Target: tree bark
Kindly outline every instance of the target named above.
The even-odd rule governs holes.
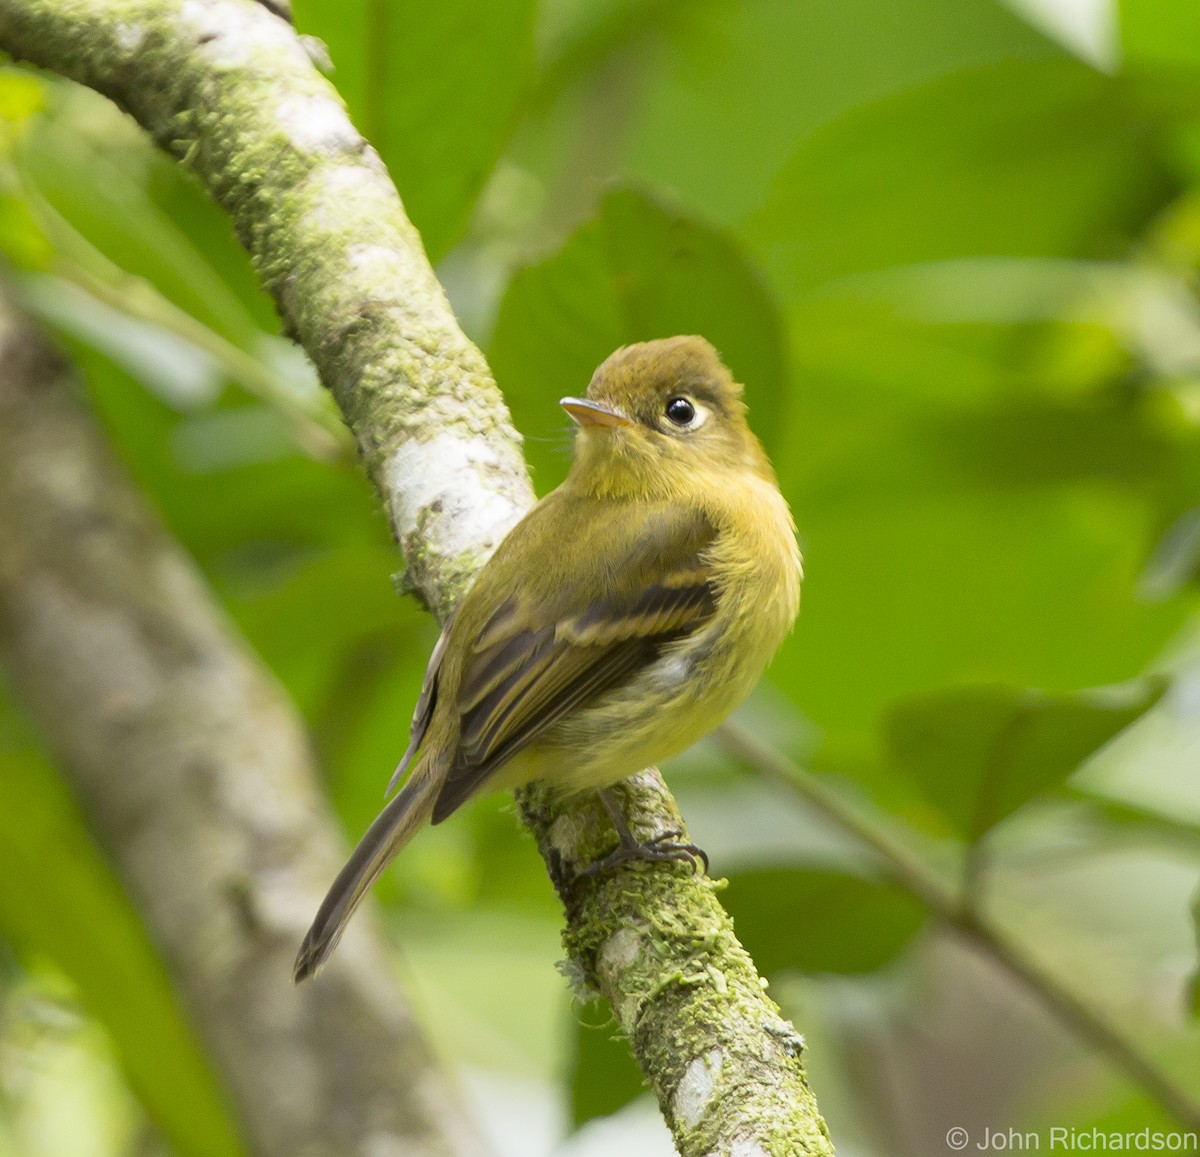
[[[0,0],[0,47],[104,92],[138,120],[164,148],[189,165],[231,217],[289,331],[307,350],[350,425],[404,553],[410,586],[444,619],[490,553],[533,500],[518,440],[483,357],[462,333],[378,157],[348,121],[338,95],[310,63],[301,40],[285,22],[247,0]],[[830,1154],[833,1149],[805,1078],[797,1033],[780,1016],[707,881],[679,867],[634,865],[596,879],[580,879],[576,871],[616,842],[599,808],[586,798],[557,802],[536,788],[520,793],[520,804],[565,905],[565,939],[576,990],[607,995],[684,1155]],[[672,799],[657,773],[648,769],[622,789],[632,827],[643,838],[684,828]]]
[[[289,978],[295,946],[342,855],[342,843],[324,803],[304,728],[283,692],[236,635],[200,577],[119,468],[68,379],[67,369],[25,319],[0,303],[0,657],[137,903],[229,1091],[252,1152],[267,1157],[336,1157],[367,1152],[463,1157],[484,1152],[392,978],[385,944],[370,918],[345,939],[342,964],[325,984],[296,989]]]

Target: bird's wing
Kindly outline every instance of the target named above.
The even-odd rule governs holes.
[[[415,708],[410,730],[410,741],[385,790],[385,797],[390,795],[402,778],[423,740],[433,716],[437,702],[440,671],[454,619],[452,614],[447,620],[431,654],[424,676],[421,690]]]
[[[601,592],[583,596],[560,592],[557,598],[533,605],[514,594],[488,620],[467,657],[458,685],[456,704],[460,719],[459,745],[433,810],[433,823],[440,822],[470,796],[497,770],[570,712],[592,702],[652,664],[666,644],[689,635],[707,622],[715,610],[716,594],[706,550],[716,533],[704,514],[674,508],[648,519],[637,535],[622,544],[619,556],[605,558],[604,573],[611,577]]]

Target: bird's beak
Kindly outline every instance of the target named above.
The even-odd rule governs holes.
[[[630,419],[611,408],[600,403],[587,399],[567,397],[562,399],[559,404],[577,424],[584,428],[595,427],[615,427],[632,425]]]

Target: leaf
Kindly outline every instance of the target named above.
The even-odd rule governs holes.
[[[746,220],[746,233],[787,299],[796,300],[835,279],[892,266],[966,256],[1045,256],[1098,254],[1163,196],[1165,175],[1154,135],[1146,132],[1147,121],[1171,117],[1169,102],[1158,108],[1135,89],[1069,60],[1009,62],[962,72],[848,114],[822,128],[800,145],[776,180],[766,203]]]
[[[517,426],[530,433],[547,433],[563,424],[554,402],[565,392],[582,392],[596,366],[619,345],[681,333],[700,333],[712,341],[745,389],[753,424],[768,444],[781,435],[778,428],[787,390],[784,338],[776,307],[758,273],[733,239],[631,188],[606,194],[597,218],[580,228],[553,257],[517,272],[501,304],[489,358],[500,383],[512,400]],[[539,455],[536,442],[530,450],[538,466],[561,473],[561,465]]]
[[[1152,848],[1159,852],[1179,852],[1190,857],[1200,854],[1200,821],[1190,819],[1185,814],[1171,813],[1165,800],[1161,805],[1151,806],[1115,796],[1104,791],[1073,784],[1068,785],[1065,795],[1071,800],[1082,806],[1085,820],[1110,842],[1121,840]]]
[[[1145,668],[1187,615],[1182,597],[1149,606],[1137,586],[1172,478],[1194,472],[1196,433],[1121,385],[1133,368],[1112,335],[1087,347],[1088,367],[1064,390],[1044,355],[1063,330],[989,315],[983,289],[1019,268],[1040,291],[1055,290],[1065,263],[1092,264],[1126,248],[1173,194],[1162,160],[1177,112],[1137,87],[1063,60],[1008,63],[964,72],[848,112],[817,131],[797,149],[765,203],[740,230],[783,303],[796,381],[773,457],[806,551],[806,579],[799,623],[770,673],[824,732],[821,764],[867,775],[881,716],[896,699],[973,681],[1068,690],[1120,681]],[[913,282],[942,280],[939,307],[913,291]]]
[[[679,188],[703,213],[721,221],[734,221],[761,203],[771,181],[800,141],[850,108],[874,102],[947,73],[998,60],[1060,55],[1058,48],[1000,4],[982,0],[787,0],[773,3],[676,5],[661,24],[660,43],[647,46],[655,67],[645,79],[641,110],[632,132],[625,168],[634,178]]]
[[[19,270],[44,270],[50,263],[53,256],[53,248],[31,213],[26,202],[8,192],[0,195],[0,253]]]
[[[574,1023],[573,1046],[568,1076],[572,1126],[577,1129],[589,1120],[610,1115],[618,1111],[645,1091],[645,1081],[639,1068],[631,1056],[628,1043],[617,1034],[615,1023],[611,1018],[602,1025],[584,1023],[577,1015]],[[588,1008],[593,1016],[600,1007],[608,1014],[609,1008],[607,1001]]]
[[[491,0],[486,4],[452,0],[432,4],[409,0],[374,0],[349,6],[337,0],[300,0],[294,5],[297,27],[326,41],[335,67],[334,79],[356,123],[383,157],[432,261],[439,259],[460,235],[477,196],[515,122],[518,107],[531,79],[534,57],[534,0]]]
[[[1141,593],[1147,601],[1157,601],[1171,597],[1200,577],[1200,506],[1193,506],[1177,517],[1167,528],[1147,563],[1140,580]]]
[[[0,926],[16,944],[45,954],[73,981],[85,1006],[107,1026],[135,1090],[180,1157],[234,1157],[244,1150],[206,1059],[183,1016],[157,954],[107,864],[95,848],[70,797],[52,770],[31,755],[0,751],[0,775],[5,803],[0,810]]]
[[[115,110],[103,104],[92,111],[97,123],[89,123],[84,116],[62,116],[42,122],[26,138],[20,153],[21,165],[31,183],[52,208],[112,262],[127,273],[148,279],[161,293],[205,325],[246,350],[253,351],[261,335],[258,319],[270,315],[262,291],[248,285],[249,271],[244,255],[238,258],[240,291],[254,302],[259,316],[210,259],[220,238],[226,251],[233,246],[231,225],[184,174],[131,129]],[[178,215],[173,218],[151,195],[154,186],[172,191]],[[88,260],[73,249],[69,237],[63,237],[65,258]],[[112,141],[99,136],[110,116],[116,119]],[[205,234],[206,250],[198,248],[198,234]]]
[[[9,66],[0,70],[0,152],[6,153],[13,142],[27,126],[32,117],[43,110],[45,105],[45,81],[40,77]]]
[[[1193,1018],[1200,1020],[1200,963],[1198,963],[1191,977],[1188,987],[1189,1008]],[[1198,888],[1192,904],[1192,920],[1196,937],[1198,955],[1200,955],[1200,888]]]
[[[239,627],[307,714],[313,711],[349,662],[348,676],[354,681],[367,674],[355,660],[355,653],[365,640],[385,637],[393,652],[407,652],[403,635],[396,637],[402,626],[411,632],[419,620],[419,610],[412,601],[401,602],[387,577],[400,561],[388,543],[343,544],[337,549],[310,555],[282,556],[281,572],[270,585],[263,583],[271,564],[269,543],[257,543],[225,560],[225,578],[260,584],[259,591],[250,586],[239,592],[234,611]],[[390,726],[393,745],[405,746],[410,705],[398,704]],[[406,666],[419,678],[427,655],[405,654]],[[392,753],[377,770],[394,761],[399,753]],[[305,625],[300,640],[296,637],[297,623]]]
[[[880,969],[898,956],[921,928],[926,915],[919,902],[892,885],[832,870],[794,867],[748,869],[731,874],[722,901],[734,920],[736,934],[764,975],[791,967],[807,973],[857,974]]]
[[[1156,703],[1166,689],[1162,680],[1148,680],[1124,686],[1059,697],[1000,685],[956,688],[904,702],[891,709],[884,723],[884,741],[889,761],[917,784],[927,800],[937,808],[961,836],[975,840],[1037,796],[1062,785],[1082,763]]]
[[[1200,7],[1190,0],[1120,0],[1118,9],[1122,55],[1131,64],[1151,63],[1178,66],[1200,66]]]
[[[216,472],[197,474],[178,447],[179,431],[187,426],[173,409],[143,390],[126,369],[96,349],[64,333],[60,341],[86,378],[92,400],[103,423],[135,477],[149,489],[171,528],[210,575],[219,568],[218,583],[227,595],[252,584],[257,596],[295,561],[305,561],[329,548],[377,547],[376,569],[360,568],[361,582],[387,588],[386,571],[396,568],[398,556],[380,563],[392,540],[362,471],[350,466],[322,464],[298,455],[254,461],[243,459]],[[216,413],[241,405],[242,397],[225,398]],[[238,590],[231,592],[225,580],[236,576]],[[349,606],[362,594],[344,591]],[[252,554],[254,566],[243,565]]]

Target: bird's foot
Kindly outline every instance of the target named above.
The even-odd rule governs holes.
[[[687,864],[695,871],[700,864],[704,874],[708,874],[709,860],[704,850],[697,845],[678,841],[680,831],[675,830],[665,832],[644,844],[635,840],[628,844],[623,842],[611,853],[580,871],[578,875],[585,878],[599,875],[626,863],[639,861],[648,862],[678,862]]]
[[[709,869],[709,858],[702,848],[693,843],[681,841],[682,833],[679,829],[670,829],[645,842],[639,841],[632,833],[619,807],[606,791],[600,791],[599,795],[612,821],[620,842],[614,851],[580,871],[577,875],[582,878],[594,877],[629,862],[675,862],[686,863],[695,871],[701,864],[705,875]]]

